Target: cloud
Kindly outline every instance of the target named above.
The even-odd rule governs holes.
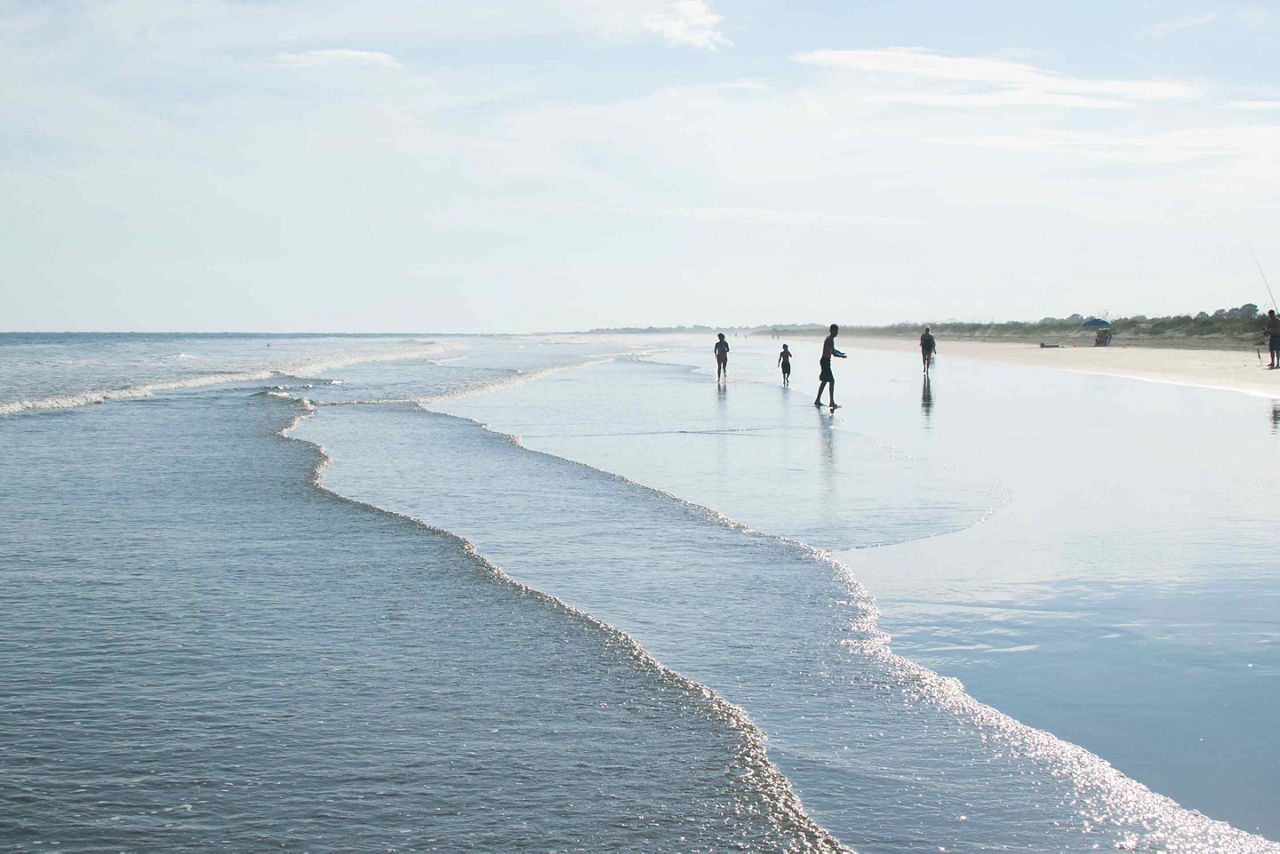
[[[381,0],[359,8],[333,0],[289,2],[118,0],[109,21],[23,9],[20,19],[0,11],[0,133],[10,144],[0,178],[0,224],[10,236],[9,277],[36,283],[15,324],[34,326],[103,322],[128,325],[83,282],[127,294],[136,306],[162,305],[166,282],[179,278],[226,300],[209,328],[242,325],[235,306],[253,296],[303,328],[395,322],[425,328],[475,326],[451,307],[462,292],[487,324],[564,326],[551,308],[513,309],[507,282],[521,279],[544,306],[575,304],[590,281],[614,281],[600,306],[622,293],[644,294],[582,325],[608,325],[668,310],[681,317],[688,293],[739,291],[742,303],[803,314],[833,298],[862,301],[889,321],[908,311],[896,299],[933,274],[967,300],[1041,265],[1063,270],[1064,294],[1097,271],[1141,257],[1185,290],[1205,285],[1195,253],[1206,244],[1265,238],[1279,228],[1280,100],[1260,71],[1202,82],[1094,79],[1057,46],[1049,56],[1007,51],[946,55],[947,46],[802,53],[800,65],[769,52],[699,65],[693,76],[657,72],[660,56],[725,48],[716,0],[674,5],[670,0],[500,0],[476,10],[435,0]],[[82,321],[38,298],[42,282],[83,302]],[[356,279],[381,301],[361,317],[341,314]],[[157,327],[181,322],[147,307],[137,315]],[[616,65],[600,44],[641,47],[620,52]],[[652,282],[666,283],[672,296],[653,299]],[[996,293],[993,312],[1013,305]],[[956,313],[984,310],[963,301]]]
[[[657,212],[659,216],[703,222],[724,222],[775,225],[810,226],[819,226],[836,228],[913,225],[915,221],[896,217],[876,216],[861,214],[815,211],[785,210],[751,207],[701,207],[697,208],[668,208]]]
[[[662,36],[671,46],[686,46],[709,50],[732,44],[720,31],[718,26],[722,18],[712,13],[704,0],[677,0],[661,13],[647,17],[644,23],[647,29]]]
[[[945,108],[1065,107],[1105,109],[1118,109],[1126,107],[1128,103],[1118,100],[1058,93],[1037,92],[1013,89],[987,92],[953,93],[924,90],[905,90],[873,91],[863,94],[862,101],[873,104],[889,104]]]
[[[1045,70],[1027,63],[989,57],[961,57],[940,55],[921,48],[895,47],[869,50],[819,50],[799,54],[793,59],[805,64],[862,74],[881,86],[860,90],[867,100],[882,103],[904,103],[925,106],[980,107],[1043,106],[1056,107],[1120,108],[1132,101],[1187,100],[1201,95],[1199,88],[1183,82],[1150,80],[1111,80],[1073,77]],[[884,84],[903,80],[928,81],[936,88],[921,90],[898,87],[884,88]]]
[[[1264,8],[1256,7],[1249,7],[1236,10],[1232,17],[1238,22],[1246,26],[1253,27],[1258,27],[1268,22],[1271,17],[1270,13]]]
[[[1227,102],[1225,106],[1232,109],[1251,111],[1263,111],[1267,110],[1280,109],[1280,100],[1239,100]]]
[[[390,54],[377,51],[366,51],[346,49],[317,49],[294,53],[277,53],[273,58],[273,62],[278,65],[299,68],[331,66],[356,66],[390,68],[401,68],[400,63]]]
[[[530,38],[571,34],[612,43],[662,39],[669,46],[714,49],[730,44],[720,29],[722,18],[710,11],[710,0],[491,0],[478,4],[462,4],[445,0],[375,0],[355,5],[346,0],[309,0],[305,3],[258,0],[185,0],[179,4],[162,0],[86,0],[82,15],[60,14],[56,4],[32,4],[33,9],[43,5],[49,9],[28,13],[56,23],[52,29],[82,28],[124,49],[163,51],[174,45],[182,56],[216,51],[231,45],[243,51],[280,45],[295,51],[299,46],[352,43],[376,46],[386,42],[398,45],[447,38]],[[0,11],[0,28],[16,16]]]
[[[1028,62],[1034,60],[1042,58],[1046,55],[1046,51],[1037,48],[1017,47],[1008,47],[994,50],[989,54],[992,58],[1004,60]]]
[[[1149,26],[1140,31],[1138,38],[1162,38],[1174,32],[1187,29],[1191,29],[1203,26],[1217,20],[1217,14],[1213,12],[1186,15]]]
[[[1021,152],[1032,152],[1074,156],[1109,162],[1174,164],[1214,158],[1233,161],[1265,161],[1280,144],[1280,127],[1215,127],[1211,128],[1192,128],[1142,135],[1130,135],[1051,130],[1037,130],[1016,135],[937,138],[934,142]]]

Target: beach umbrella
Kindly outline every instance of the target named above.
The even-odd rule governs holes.
[[[1112,325],[1108,321],[1100,318],[1092,318],[1084,322],[1083,327],[1103,327]]]

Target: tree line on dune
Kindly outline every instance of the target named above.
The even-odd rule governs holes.
[[[1247,303],[1236,308],[1220,308],[1212,312],[1162,316],[1135,315],[1130,317],[1108,318],[1112,332],[1116,337],[1205,337],[1214,336],[1240,338],[1261,333],[1265,313],[1256,304]],[[850,335],[898,337],[918,335],[927,324],[936,335],[983,338],[1024,338],[1094,334],[1083,325],[1097,316],[1074,313],[1066,317],[1045,317],[1038,321],[970,322],[953,320],[906,322],[878,326],[842,324],[842,333]],[[826,335],[828,327],[826,323],[717,327],[702,325],[598,328],[589,331],[595,333],[664,333],[724,331],[728,333],[758,335]]]
[[[1219,336],[1238,337],[1261,333],[1264,314],[1255,303],[1247,303],[1237,308],[1221,308],[1211,312],[1202,311],[1193,316],[1189,314],[1150,317],[1143,314],[1109,319],[1112,332],[1117,336]],[[975,322],[949,321],[906,322],[880,326],[842,326],[842,332],[855,335],[898,337],[916,335],[928,324],[935,334],[969,337],[1028,337],[1082,333],[1093,334],[1083,325],[1096,316],[1074,313],[1066,317],[1045,317],[1038,321]],[[754,330],[782,334],[825,334],[825,326],[818,324],[796,324],[794,325],[761,327]]]

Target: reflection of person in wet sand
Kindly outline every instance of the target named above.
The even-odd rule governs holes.
[[[921,402],[922,411],[927,422],[933,406],[933,400],[931,392],[930,379],[927,372],[923,379]]]
[[[717,342],[714,346],[715,355],[717,366],[717,381],[719,382],[722,378],[727,380],[727,365],[729,346],[723,333],[719,333]]]
[[[931,333],[931,327],[927,326],[920,338],[920,345],[922,353],[923,365],[924,374],[928,373],[931,361],[936,349],[936,342]]]
[[[791,354],[786,344],[783,344],[778,359],[778,364],[781,368],[783,381],[783,385],[789,385],[789,377],[791,370],[790,362]]]
[[[832,323],[829,335],[825,338],[820,359],[820,384],[814,406],[821,406],[821,398],[823,390],[829,385],[829,405],[832,410],[839,407],[834,400],[835,379],[831,367],[831,357],[846,358],[845,354],[834,348],[834,341],[838,333],[838,325]]]

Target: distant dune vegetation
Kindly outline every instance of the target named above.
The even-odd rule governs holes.
[[[1142,315],[1109,319],[1113,345],[1135,344],[1240,348],[1256,346],[1262,339],[1262,327],[1265,314],[1256,304],[1248,303],[1236,308],[1221,308],[1212,312],[1154,317]],[[1096,328],[1083,326],[1095,316],[1076,313],[1063,318],[1045,317],[1038,321],[968,322],[949,320],[931,320],[871,326],[842,323],[842,335],[880,337],[917,336],[926,324],[940,337],[967,338],[993,340],[1093,343]],[[749,327],[712,327],[703,325],[671,327],[636,327],[590,330],[594,332],[708,332],[720,331],[754,335],[821,335],[826,334],[828,323],[766,325]]]
[[[1118,339],[1129,337],[1206,336],[1223,337],[1254,336],[1261,333],[1262,325],[1259,306],[1249,303],[1237,308],[1219,309],[1211,313],[1202,311],[1195,315],[1177,315],[1154,317],[1139,315],[1129,317],[1109,318],[1113,335]],[[957,336],[990,337],[1025,337],[1075,335],[1092,336],[1095,331],[1082,325],[1094,317],[1076,313],[1064,318],[1047,317],[1035,322],[1012,321],[995,323],[983,323],[948,321],[904,323],[878,327],[861,326],[851,327],[846,331],[853,334],[872,335],[879,334],[897,336],[917,333],[925,325],[931,325],[935,333]]]

